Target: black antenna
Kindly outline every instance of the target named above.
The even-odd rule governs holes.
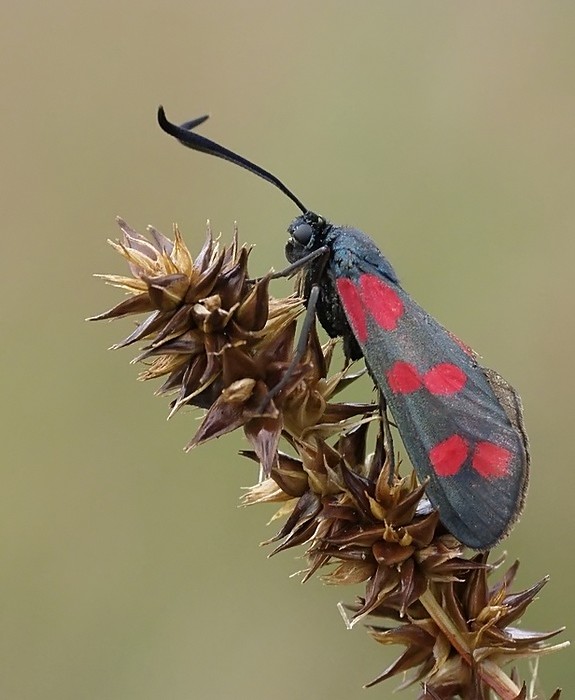
[[[162,130],[179,140],[182,144],[192,149],[221,158],[242,167],[266,180],[275,186],[293,201],[304,214],[309,211],[295,195],[275,176],[262,168],[239,155],[216,143],[192,131],[197,126],[207,120],[209,115],[205,115],[177,126],[168,121],[162,105],[158,109],[158,122]]]

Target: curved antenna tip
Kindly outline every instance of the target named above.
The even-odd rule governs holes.
[[[188,131],[191,131],[196,127],[203,123],[208,119],[210,115],[206,114],[194,119],[188,121],[178,126],[174,125],[167,119],[163,105],[159,105],[157,112],[157,119],[160,126],[167,133],[176,137],[177,138],[177,129]]]

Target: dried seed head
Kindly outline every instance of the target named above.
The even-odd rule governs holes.
[[[526,697],[513,679],[503,671],[503,667],[521,659],[534,658],[559,648],[564,645],[549,646],[546,642],[563,630],[541,633],[517,629],[513,624],[525,611],[545,583],[546,579],[521,593],[511,593],[510,589],[518,567],[517,562],[509,568],[497,583],[490,585],[489,580],[498,566],[487,564],[488,555],[484,552],[471,560],[476,565],[465,577],[455,581],[432,584],[420,597],[421,607],[409,610],[410,622],[393,628],[372,626],[369,633],[382,644],[403,644],[406,648],[403,654],[369,686],[409,670],[413,671],[412,677],[405,681],[402,687],[421,681],[426,691],[419,697],[460,698],[488,698],[491,691],[498,693],[497,697],[506,698]]]
[[[110,243],[128,262],[133,277],[101,275],[104,280],[127,291],[131,296],[113,308],[91,320],[111,319],[138,313],[150,314],[128,337],[113,347],[118,348],[144,340],[149,342],[136,360],[149,363],[141,378],[167,377],[157,393],[177,393],[172,405],[173,412],[185,404],[210,405],[222,388],[222,354],[224,349],[254,343],[262,332],[269,317],[267,285],[268,277],[256,282],[249,281],[247,275],[248,248],[238,247],[236,234],[227,249],[215,241],[209,228],[204,245],[197,257],[193,259],[176,227],[172,241],[154,229],[148,229],[150,241],[132,229],[123,220],[118,220],[122,233],[122,241]]]

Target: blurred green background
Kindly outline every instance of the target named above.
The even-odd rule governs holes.
[[[353,224],[371,234],[393,262],[407,290],[522,391],[533,454],[531,486],[525,516],[503,548],[522,561],[518,582],[524,588],[548,573],[552,579],[524,620],[526,627],[548,629],[566,624],[573,635],[573,393],[573,315],[575,111],[575,6],[568,2],[204,2],[41,2],[4,2],[0,11],[2,263],[2,415],[0,697],[12,700],[136,700],[206,698],[310,698],[389,697],[393,683],[363,692],[360,685],[380,672],[399,651],[380,648],[359,628],[347,633],[334,605],[357,591],[328,589],[315,579],[303,587],[288,575],[304,565],[290,553],[269,560],[257,544],[275,531],[264,526],[272,510],[236,508],[241,489],[257,478],[252,464],[235,456],[244,444],[237,434],[186,455],[181,451],[197,425],[199,412],[183,412],[166,424],[167,402],[152,397],[153,386],[137,383],[130,350],[110,354],[105,349],[130,331],[130,322],[94,325],[82,321],[121,298],[90,275],[95,272],[124,272],[124,264],[105,243],[118,235],[113,218],[119,213],[141,231],[148,222],[169,233],[172,221],[178,221],[192,250],[199,248],[207,217],[226,239],[238,219],[242,239],[256,244],[251,265],[253,274],[282,266],[286,226],[297,212],[291,203],[268,185],[230,165],[180,148],[156,127],[155,110],[160,101],[175,122],[209,111],[213,117],[202,131],[277,173],[307,204],[336,222]],[[542,662],[539,675],[547,692],[562,684],[568,698],[575,678],[572,652],[564,651]]]

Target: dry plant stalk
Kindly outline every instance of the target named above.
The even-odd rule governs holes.
[[[237,230],[229,247],[224,247],[208,232],[200,253],[193,259],[176,226],[172,240],[150,227],[147,239],[118,219],[123,239],[110,244],[127,260],[132,276],[100,275],[105,281],[128,292],[128,298],[92,320],[113,319],[139,313],[150,314],[115,349],[143,341],[148,343],[134,361],[146,363],[141,379],[164,378],[156,394],[171,394],[171,414],[188,404],[207,411],[188,449],[241,427],[252,448],[242,453],[261,465],[261,480],[244,495],[243,504],[277,503],[286,523],[272,539],[276,552],[304,544],[308,565],[303,580],[322,570],[324,581],[333,585],[364,584],[365,593],[347,608],[349,626],[369,617],[369,634],[381,644],[402,644],[406,650],[369,685],[403,674],[402,688],[419,683],[419,699],[522,700],[536,697],[513,669],[509,675],[504,668],[521,659],[533,659],[568,645],[548,643],[561,629],[545,633],[523,630],[514,626],[546,582],[546,577],[525,591],[511,592],[519,562],[498,574],[502,562],[488,562],[488,553],[466,553],[464,547],[442,525],[413,474],[407,477],[391,473],[379,406],[335,401],[334,396],[358,377],[348,368],[330,372],[335,342],[321,345],[315,330],[309,335],[307,351],[284,388],[261,410],[268,393],[284,377],[293,355],[297,318],[303,308],[297,295],[278,300],[268,296],[269,276],[253,281],[247,270],[249,249],[238,245]],[[373,452],[367,449],[376,425]],[[279,449],[282,438],[289,452]],[[559,700],[559,689],[549,699]]]

